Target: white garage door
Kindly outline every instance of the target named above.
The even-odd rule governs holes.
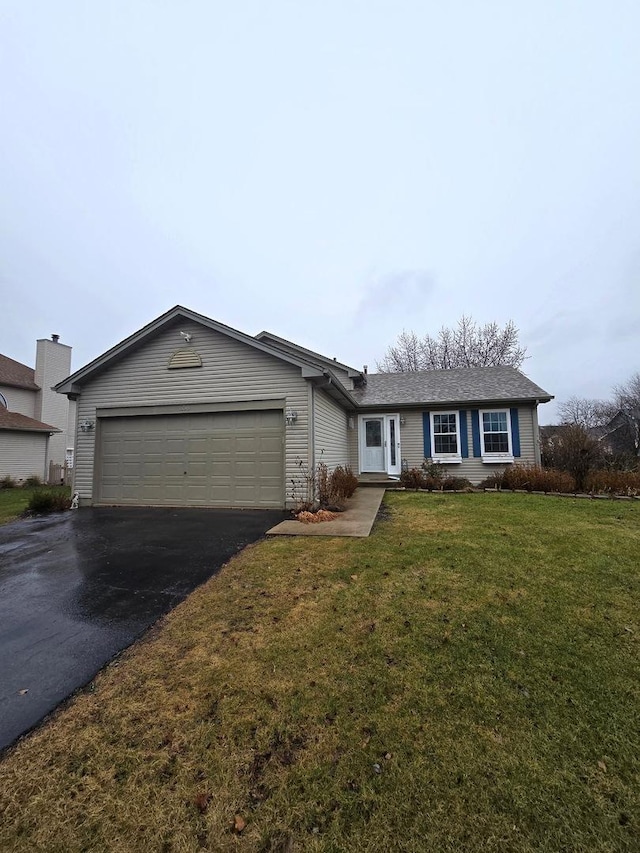
[[[231,507],[284,507],[284,420],[282,410],[230,412],[100,418],[99,454],[96,462],[98,503],[112,505],[220,506]]]

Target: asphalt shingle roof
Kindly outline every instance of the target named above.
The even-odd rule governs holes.
[[[36,391],[40,390],[39,387],[35,382],[35,371],[27,366],[6,356],[0,354],[0,385],[4,385]]]
[[[501,366],[497,367],[467,368],[442,370],[371,374],[367,375],[367,384],[354,389],[351,393],[361,406],[399,406],[500,401],[533,400],[546,401],[552,398],[550,394],[531,381],[518,370],[512,367]]]
[[[19,413],[12,412],[0,406],[0,430],[22,431],[56,433],[61,431],[57,428]]]

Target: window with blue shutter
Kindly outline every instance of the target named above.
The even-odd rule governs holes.
[[[511,429],[513,453],[514,457],[520,457],[521,453],[519,429],[519,423],[518,408],[511,408],[510,411]]]
[[[472,434],[473,450],[473,457],[479,457],[482,455],[480,439],[479,410],[473,409],[471,412]]]
[[[468,437],[467,420],[467,414],[466,410],[460,410],[459,414],[460,426],[460,437],[461,455],[464,459],[469,457]]]
[[[431,458],[431,446],[430,423],[430,419],[429,412],[423,412],[423,433],[424,453],[424,457],[427,459]]]

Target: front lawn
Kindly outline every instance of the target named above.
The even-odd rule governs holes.
[[[0,489],[0,525],[14,520],[22,515],[26,511],[30,498],[34,492],[43,490],[68,495],[70,494],[70,488],[63,486],[41,486],[37,487],[29,488],[24,487],[7,489]]]
[[[248,548],[101,675],[63,711],[8,753],[0,764],[0,850],[6,851],[328,851],[636,851],[640,850],[640,504],[504,494],[443,495],[398,493],[386,496],[384,517],[367,540],[277,537]]]

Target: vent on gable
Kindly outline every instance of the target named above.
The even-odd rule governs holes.
[[[201,367],[202,365],[202,360],[199,354],[194,350],[190,348],[186,348],[175,351],[168,362],[168,369],[179,369]]]

